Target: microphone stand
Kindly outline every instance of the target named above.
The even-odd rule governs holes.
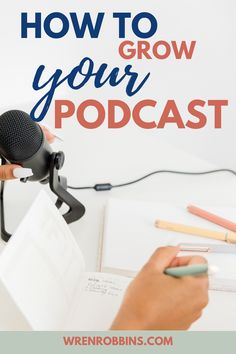
[[[1,238],[6,242],[10,239],[11,235],[6,231],[5,224],[5,220],[4,203],[4,197],[5,185],[5,181],[1,181],[0,194],[0,213],[1,231]],[[1,157],[2,163],[2,165],[6,165],[7,162],[6,161],[3,157]]]
[[[49,170],[49,176],[44,180],[39,182],[42,184],[46,184],[49,183],[50,188],[53,193],[58,197],[55,204],[58,209],[60,209],[64,202],[69,208],[69,209],[63,216],[66,222],[69,224],[80,219],[84,215],[85,211],[85,207],[75,198],[67,191],[67,180],[64,176],[59,176],[59,171],[63,166],[65,158],[63,152],[59,151],[60,152],[54,152],[51,154],[51,158]],[[6,231],[5,223],[4,198],[5,185],[6,181],[1,181],[0,194],[0,213],[1,233],[1,237],[3,241],[8,242],[11,236],[11,234]],[[5,158],[1,157],[2,165],[6,165],[7,161]],[[23,182],[27,182],[27,178],[20,180]]]

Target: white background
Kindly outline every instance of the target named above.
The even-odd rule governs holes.
[[[143,130],[132,124],[120,130],[110,131],[105,126],[90,132],[80,127],[74,117],[63,123],[63,133],[66,139],[66,147],[70,153],[68,164],[77,160],[82,170],[88,158],[91,164],[91,176],[98,176],[105,167],[100,158],[106,150],[105,166],[110,158],[115,158],[117,162],[117,173],[123,166],[121,141],[128,156],[133,157],[128,144],[132,138],[132,149],[140,151],[140,144],[150,144],[150,149],[161,138],[215,163],[220,166],[236,167],[234,159],[236,122],[235,118],[236,104],[235,96],[236,56],[235,44],[236,28],[235,24],[236,4],[234,0],[210,0],[190,1],[186,0],[172,1],[168,0],[156,1],[62,1],[14,1],[10,0],[2,4],[0,15],[0,45],[1,51],[0,64],[0,88],[1,98],[0,111],[2,112],[7,108],[22,108],[30,110],[42,94],[33,92],[32,83],[37,67],[42,64],[46,65],[48,76],[52,74],[56,68],[62,68],[65,76],[85,56],[93,57],[98,65],[106,61],[111,68],[115,66],[123,67],[130,62],[141,75],[150,70],[152,76],[142,90],[132,98],[127,99],[124,90],[124,84],[116,88],[105,87],[97,90],[90,84],[78,92],[73,92],[64,85],[57,91],[57,96],[73,100],[78,103],[88,98],[95,98],[106,104],[108,99],[123,99],[131,106],[143,98],[157,99],[159,108],[148,111],[151,119],[158,119],[167,99],[175,99],[185,121],[188,119],[187,106],[192,99],[229,99],[229,107],[223,110],[223,127],[220,131],[213,129],[213,108],[203,110],[209,117],[207,127],[194,131],[190,129],[180,130],[171,125],[163,130]],[[176,60],[172,57],[166,60],[122,60],[117,51],[119,43],[117,21],[111,17],[114,11],[128,11],[135,15],[139,12],[146,11],[155,15],[159,24],[158,32],[149,41],[153,43],[160,39],[168,41],[196,40],[197,44],[192,61]],[[94,14],[105,11],[106,13],[99,39],[75,39],[72,29],[64,39],[54,40],[45,35],[40,39],[20,39],[20,12],[27,12],[32,19],[35,11],[41,12],[44,19],[50,12],[60,11],[64,13],[77,12],[80,18],[85,10]],[[134,166],[133,173],[144,171],[146,159],[153,159],[153,154],[142,156],[138,163],[141,167]],[[54,111],[53,105],[46,119],[53,127],[54,123]],[[134,41],[138,40],[127,25],[127,38]],[[74,181],[83,178],[79,172],[75,172]],[[158,167],[158,157],[155,165]]]

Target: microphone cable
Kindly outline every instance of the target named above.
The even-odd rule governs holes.
[[[221,169],[217,169],[204,171],[196,172],[187,171],[169,170],[168,169],[158,170],[151,172],[137,179],[129,181],[124,183],[113,185],[110,183],[102,183],[96,184],[93,186],[68,186],[69,189],[76,190],[90,190],[92,189],[96,191],[106,191],[110,190],[114,188],[119,188],[129,186],[140,182],[154,175],[159,174],[174,174],[181,175],[198,176],[212,174],[223,172],[227,172],[236,175],[236,171],[235,171],[231,169],[223,168]]]

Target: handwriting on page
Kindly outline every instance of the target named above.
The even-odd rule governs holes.
[[[104,295],[113,297],[117,297],[124,291],[124,287],[121,283],[114,279],[110,278],[108,279],[104,277],[104,278],[93,276],[88,278],[87,284],[85,288],[85,292],[96,293],[99,295],[104,296]]]

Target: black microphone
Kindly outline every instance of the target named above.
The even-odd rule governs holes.
[[[54,152],[49,145],[41,128],[38,124],[34,122],[28,114],[19,110],[12,110],[5,113],[0,116],[0,157],[3,164],[11,163],[20,165],[24,168],[31,168],[33,175],[21,180],[22,182],[33,181],[38,181],[43,184],[48,183],[52,192],[57,195],[56,207],[59,209],[64,202],[70,208],[63,216],[65,220],[68,224],[80,219],[85,214],[85,207],[67,191],[67,181],[65,177],[59,176],[58,172],[63,166],[65,157],[63,152]],[[0,192],[0,210],[1,234],[3,241],[8,241],[11,236],[5,229],[4,202],[4,190],[5,182],[2,180]]]
[[[5,158],[9,163],[18,164],[25,168],[32,168],[33,176],[29,177],[28,180],[33,181],[41,181],[48,177],[51,157],[52,153],[53,152],[46,139],[40,126],[34,122],[28,114],[22,111],[16,110],[12,110],[5,113],[0,116],[0,155]]]

